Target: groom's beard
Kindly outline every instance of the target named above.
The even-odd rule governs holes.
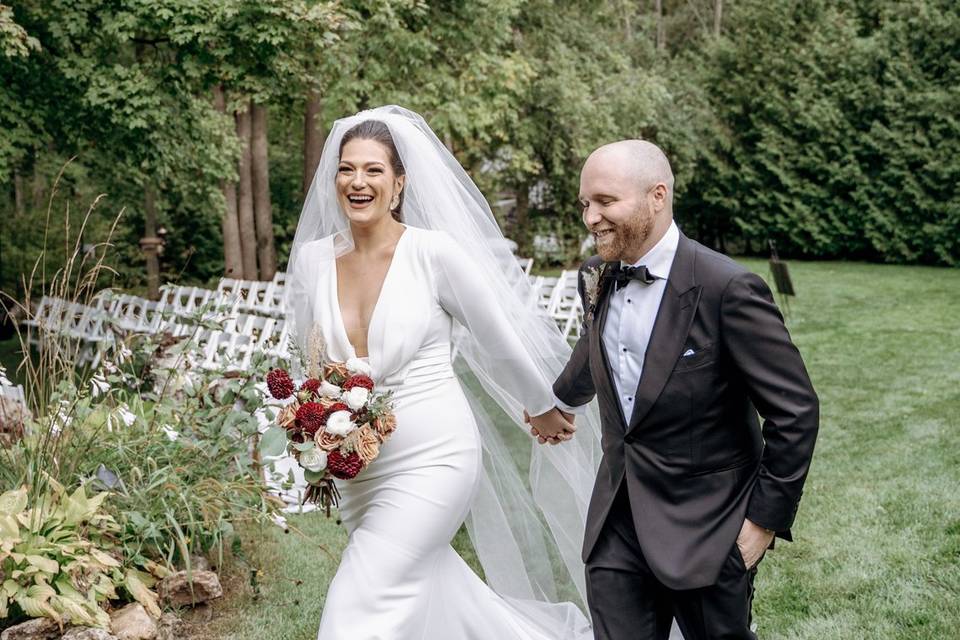
[[[598,241],[597,246],[598,254],[604,262],[611,262],[631,259],[625,256],[633,255],[635,248],[643,245],[652,232],[654,224],[654,215],[644,207],[641,207],[634,216],[627,221],[614,227],[613,232],[602,241]]]

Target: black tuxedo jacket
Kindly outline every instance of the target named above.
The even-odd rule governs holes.
[[[760,277],[682,234],[647,349],[632,415],[624,416],[601,338],[610,296],[617,295],[610,279],[602,281],[592,314],[584,287],[583,271],[603,264],[596,255],[581,266],[580,293],[586,314],[580,338],[565,369],[553,385],[557,398],[572,406],[584,405],[597,394],[601,418],[603,454],[589,508],[582,559],[587,562],[622,482],[626,483],[637,536],[643,555],[657,578],[670,589],[691,589],[714,584],[746,517],[788,539],[819,430],[818,400],[799,353],[791,341],[768,287]]]

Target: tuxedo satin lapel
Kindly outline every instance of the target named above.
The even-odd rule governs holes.
[[[694,283],[695,252],[692,243],[682,234],[652,332],[635,396],[633,412],[627,429],[628,433],[637,427],[652,407],[662,391],[680,356],[695,315],[702,289]]]
[[[598,356],[602,363],[608,384],[600,385],[600,390],[606,395],[605,402],[612,403],[617,406],[623,427],[626,428],[626,418],[623,413],[614,376],[603,344],[602,335],[612,294],[614,288],[612,280],[605,278],[601,280],[598,296],[598,308],[591,334],[591,351]]]

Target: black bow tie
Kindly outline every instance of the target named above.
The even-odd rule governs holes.
[[[617,291],[626,286],[630,280],[636,280],[646,285],[652,284],[657,278],[643,264],[637,267],[617,265],[607,272],[607,276],[615,281]]]

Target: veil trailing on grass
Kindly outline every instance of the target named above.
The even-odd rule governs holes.
[[[484,450],[482,475],[466,524],[488,583],[503,596],[526,600],[586,602],[581,547],[587,508],[601,452],[599,420],[594,404],[578,421],[578,430],[572,441],[554,446],[536,444],[522,421],[522,400],[536,393],[502,386],[504,361],[498,358],[497,345],[458,326],[455,330],[456,370],[479,425]],[[336,256],[353,250],[348,220],[338,206],[334,184],[341,138],[351,127],[365,120],[379,120],[388,125],[406,172],[402,222],[414,227],[445,231],[474,266],[474,276],[493,287],[500,307],[489,313],[504,313],[542,377],[537,386],[553,384],[572,351],[552,321],[538,312],[533,289],[504,238],[486,201],[466,172],[419,115],[394,105],[358,113],[335,123],[325,143],[321,160],[304,205],[288,263],[287,306],[294,338],[302,349],[309,339],[312,320],[305,296],[307,283],[297,283],[295,266],[306,243],[333,235]]]

